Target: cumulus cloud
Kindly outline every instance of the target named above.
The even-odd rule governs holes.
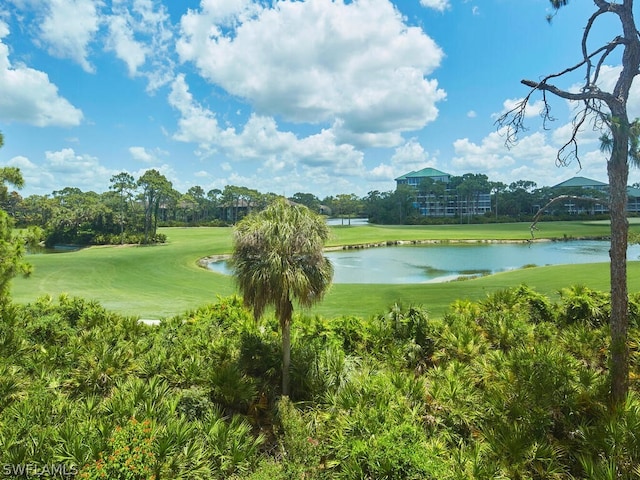
[[[108,26],[108,35],[106,41],[107,50],[113,51],[117,57],[126,64],[130,76],[145,76],[148,80],[148,90],[153,91],[169,82],[173,76],[173,61],[171,57],[171,43],[173,39],[173,28],[165,6],[151,0],[132,0],[128,2],[114,2],[112,6],[112,14],[105,18]]]
[[[223,137],[233,137],[235,133],[234,129],[230,128],[225,133],[219,126],[215,113],[201,106],[195,102],[186,82],[185,77],[183,74],[177,76],[171,85],[171,90],[168,99],[170,106],[179,111],[180,117],[178,124],[178,131],[174,134],[174,138],[179,141],[193,143],[197,144],[206,151],[215,151],[215,145],[222,141]]]
[[[179,128],[174,136],[176,140],[198,144],[201,151],[210,154],[220,152],[234,159],[248,161],[252,160],[262,162],[274,171],[297,166],[315,168],[320,167],[344,174],[357,174],[363,170],[363,153],[350,145],[339,142],[334,132],[330,129],[324,129],[318,133],[299,138],[292,132],[280,130],[274,118],[255,114],[251,115],[245,124],[237,129],[232,127],[221,128],[215,113],[197,103],[188,89],[184,76],[180,76],[173,82],[169,100],[170,105],[180,112]]]
[[[430,8],[442,12],[450,8],[451,6],[449,0],[420,0],[420,4],[425,7]]]
[[[598,85],[604,91],[612,92],[618,79],[622,69],[621,65],[613,67],[604,64],[601,68]],[[634,119],[640,117],[640,81],[637,76],[636,76],[629,92],[628,113],[630,119]]]
[[[139,161],[146,163],[154,163],[157,159],[155,155],[147,151],[144,147],[137,146],[129,147],[129,151],[133,159]]]
[[[389,165],[382,163],[372,169],[368,172],[366,177],[368,181],[383,182],[388,182],[393,178],[397,177],[397,173],[395,172],[393,167]]]
[[[95,67],[88,61],[89,51],[89,45],[94,38],[100,26],[100,17],[98,9],[101,0],[49,0],[48,9],[40,26],[40,38],[47,46],[50,53],[60,58],[67,58],[77,62],[86,72],[93,72]]]
[[[395,152],[391,158],[391,162],[396,168],[403,171],[402,173],[406,173],[407,171],[425,168],[429,155],[424,149],[422,145],[415,139],[411,139],[403,145],[395,149]]]
[[[126,63],[130,75],[135,75],[140,67],[144,64],[148,51],[148,47],[144,44],[135,40],[129,16],[126,12],[119,15],[112,16],[109,20],[109,37],[107,41],[107,48],[114,51],[117,56]]]
[[[21,168],[26,182],[30,189],[47,193],[65,186],[73,186],[85,190],[104,191],[108,186],[104,181],[117,172],[103,166],[97,157],[85,154],[79,154],[69,147],[56,151],[46,151],[43,162],[35,162],[22,157],[12,159],[12,165]]]
[[[427,78],[439,65],[444,53],[420,28],[404,25],[402,16],[388,0],[358,0],[350,3],[314,0],[306,2],[279,2],[273,8],[261,7],[251,2],[241,1],[232,2],[224,8],[217,2],[203,1],[199,11],[191,11],[181,19],[182,35],[176,46],[182,60],[193,62],[206,79],[251,104],[260,115],[279,116],[291,121],[340,126],[340,133],[345,140],[351,135],[362,143],[379,144],[400,141],[399,132],[418,130],[437,117],[436,103],[446,97],[436,80]]]
[[[6,24],[0,20],[0,92],[0,119],[7,122],[20,122],[41,127],[50,126],[72,126],[79,125],[83,118],[82,110],[77,109],[67,100],[59,95],[58,89],[50,80],[46,73],[30,68],[23,64],[12,65],[9,59],[9,50],[7,45],[1,41],[10,34]]]
[[[12,158],[7,162],[7,166],[19,168],[26,184],[31,190],[40,191],[44,193],[50,193],[52,190],[51,186],[55,186],[54,177],[51,173],[37,165],[28,158],[24,156],[17,156]]]
[[[381,163],[365,173],[366,180],[377,182],[390,182],[395,178],[410,171],[418,170],[427,167],[436,167],[437,163],[436,159],[431,157],[421,144],[415,138],[411,138],[406,142],[396,148],[390,160],[390,164]]]
[[[508,150],[505,146],[503,132],[499,131],[488,135],[479,143],[475,143],[466,138],[454,141],[455,156],[451,163],[460,172],[478,172],[487,174],[493,181],[502,181],[508,184],[518,179],[535,181],[538,186],[550,186],[577,174],[585,175],[595,179],[606,179],[606,161],[602,153],[595,146],[581,148],[580,163],[572,162],[560,168],[555,161],[560,145],[554,141],[555,133],[548,135],[543,132],[536,132],[522,137],[518,143]]]
[[[459,139],[454,142],[455,156],[452,161],[453,165],[464,171],[489,171],[493,169],[509,167],[517,161],[531,164],[540,161],[548,161],[552,159],[556,150],[547,144],[544,134],[537,133],[524,137],[513,148],[509,149],[504,145],[504,136],[499,132],[492,132],[478,145],[467,138]]]
[[[326,170],[341,175],[358,175],[364,172],[364,154],[351,145],[338,142],[333,132],[327,129],[317,134],[309,136],[300,140],[294,144],[287,156],[294,162],[297,158],[303,166],[309,166],[313,167],[320,166],[326,167]]]

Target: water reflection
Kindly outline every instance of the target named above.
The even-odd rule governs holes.
[[[27,250],[27,254],[39,254],[62,253],[76,251],[82,249],[83,247],[75,245],[57,245],[53,247],[45,247],[41,245],[37,245],[33,246],[29,246]]]
[[[532,266],[608,262],[610,242],[604,241],[571,241],[563,242],[509,243],[399,246],[326,252],[326,256],[331,260],[334,266],[334,283],[384,284],[423,283],[431,283],[448,281],[461,277],[470,277],[489,274]],[[211,262],[209,268],[219,273],[230,274],[230,270],[226,262]],[[640,245],[631,245],[628,251],[628,260],[640,259]]]

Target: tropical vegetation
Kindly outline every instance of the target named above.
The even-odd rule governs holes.
[[[279,321],[282,338],[282,394],[288,397],[291,347],[290,331],[294,308],[293,300],[307,308],[321,300],[331,284],[333,273],[332,264],[323,255],[324,245],[329,236],[329,230],[324,219],[304,206],[291,204],[280,198],[261,212],[247,216],[234,229],[234,249],[232,259],[235,277],[246,305],[251,306],[256,319],[260,318],[268,305],[272,305]]]
[[[404,306],[397,302],[371,315],[293,313],[293,299],[307,307],[322,298],[331,281],[331,267],[321,253],[330,231],[319,217],[281,200],[267,207],[237,195],[220,209],[219,221],[237,223],[233,239],[216,246],[221,251],[232,247],[237,281],[244,298],[230,295],[155,323],[110,311],[96,301],[63,295],[14,304],[8,287],[16,274],[31,271],[25,260],[25,245],[34,235],[14,231],[20,199],[5,186],[23,184],[18,170],[4,167],[0,171],[0,202],[13,208],[11,216],[0,210],[0,466],[7,477],[166,479],[632,479],[640,476],[640,294],[627,294],[626,256],[612,254],[610,293],[564,280],[552,297],[525,284],[488,290],[474,299],[458,298],[438,317],[416,302]],[[637,142],[628,133],[637,126],[625,117],[630,81],[639,74],[640,43],[633,19],[632,1],[595,0],[596,10],[585,31],[583,63],[587,65],[587,83],[580,93],[564,92],[546,82],[558,75],[525,85],[585,103],[568,145],[572,146],[585,116],[591,113],[611,131],[612,152],[609,167],[612,186],[612,251],[627,245],[627,221],[623,211],[629,160],[637,160]],[[125,174],[114,177],[109,198],[68,188],[55,193],[56,205],[35,224],[46,226],[47,243],[160,243],[158,228],[176,197],[169,182],[157,171],[149,171],[136,181]],[[620,17],[625,35],[589,55],[586,42],[594,22],[609,12]],[[592,88],[605,58],[620,45],[625,52],[616,96]],[[411,224],[410,193],[399,189],[391,195],[370,195],[385,212]],[[102,249],[103,265],[123,265],[127,258],[157,258],[162,247],[139,249]],[[335,199],[341,215],[351,218],[358,199],[345,195]],[[173,263],[186,279],[197,267],[184,264],[194,247]],[[550,0],[557,10],[569,1]],[[315,201],[306,194],[299,194],[300,201]],[[528,96],[515,116],[523,115]],[[603,54],[595,68],[591,57]],[[95,207],[84,213],[87,200]],[[191,192],[202,199],[202,189]]]
[[[233,225],[249,213],[262,210],[279,196],[240,186],[228,185],[221,190],[215,188],[206,192],[201,186],[195,186],[182,193],[174,189],[170,181],[156,169],[146,170],[137,180],[125,171],[112,176],[105,192],[83,191],[76,187],[66,187],[46,195],[31,195],[23,198],[17,191],[7,191],[0,199],[0,205],[19,227],[38,227],[43,230],[42,239],[47,246],[67,245],[143,244],[161,243],[167,240],[157,228],[171,226],[220,226]],[[367,217],[372,224],[391,225],[506,223],[530,220],[539,208],[558,195],[581,197],[586,194],[578,188],[538,188],[533,181],[519,180],[508,185],[491,181],[484,174],[466,174],[450,178],[449,190],[469,202],[481,193],[492,193],[492,211],[482,215],[466,215],[462,217],[424,217],[419,214],[420,200],[437,194],[442,185],[425,182],[416,188],[402,185],[393,191],[382,192],[375,189],[362,198],[352,194],[341,194],[320,199],[311,193],[297,192],[288,199],[294,203],[306,206],[312,211],[340,218],[343,225],[350,225],[353,217]],[[568,213],[556,207],[548,209],[545,220],[596,220],[601,217],[595,215]],[[575,200],[576,206],[587,200]]]
[[[43,297],[30,305],[14,305],[3,313],[0,333],[0,465],[64,465],[78,472],[78,478],[234,478],[263,479],[316,478],[459,479],[466,478],[629,479],[640,476],[640,430],[638,297],[632,298],[630,393],[623,408],[612,412],[608,407],[608,295],[579,286],[564,289],[557,303],[525,286],[494,292],[478,302],[458,301],[443,319],[432,318],[424,308],[395,305],[373,317],[339,316],[332,318],[297,315],[291,327],[292,348],[290,397],[281,397],[281,349],[278,319],[268,314],[258,323],[239,297],[226,297],[153,326],[107,311],[97,303],[71,297]]]

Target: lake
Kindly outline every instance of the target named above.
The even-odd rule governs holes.
[[[532,266],[608,262],[610,242],[606,241],[563,241],[555,242],[543,241],[530,243],[492,243],[407,245],[332,251],[326,252],[325,256],[330,259],[334,266],[334,283],[383,284],[426,283],[446,282],[461,277],[470,277],[490,274]],[[230,274],[231,270],[225,261],[210,262],[207,267],[219,273]],[[628,250],[628,260],[636,260],[640,259],[640,245],[631,245]]]

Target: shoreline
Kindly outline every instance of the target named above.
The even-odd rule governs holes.
[[[578,237],[574,238],[544,238],[500,240],[494,239],[439,240],[435,239],[417,240],[390,240],[379,242],[339,245],[326,247],[322,250],[329,252],[345,250],[352,250],[396,246],[419,245],[439,245],[472,244],[522,244],[546,242],[564,242],[586,240],[609,240],[609,237]],[[232,255],[230,254],[216,254],[203,257],[197,260],[197,265],[208,270],[208,263],[228,260]]]

